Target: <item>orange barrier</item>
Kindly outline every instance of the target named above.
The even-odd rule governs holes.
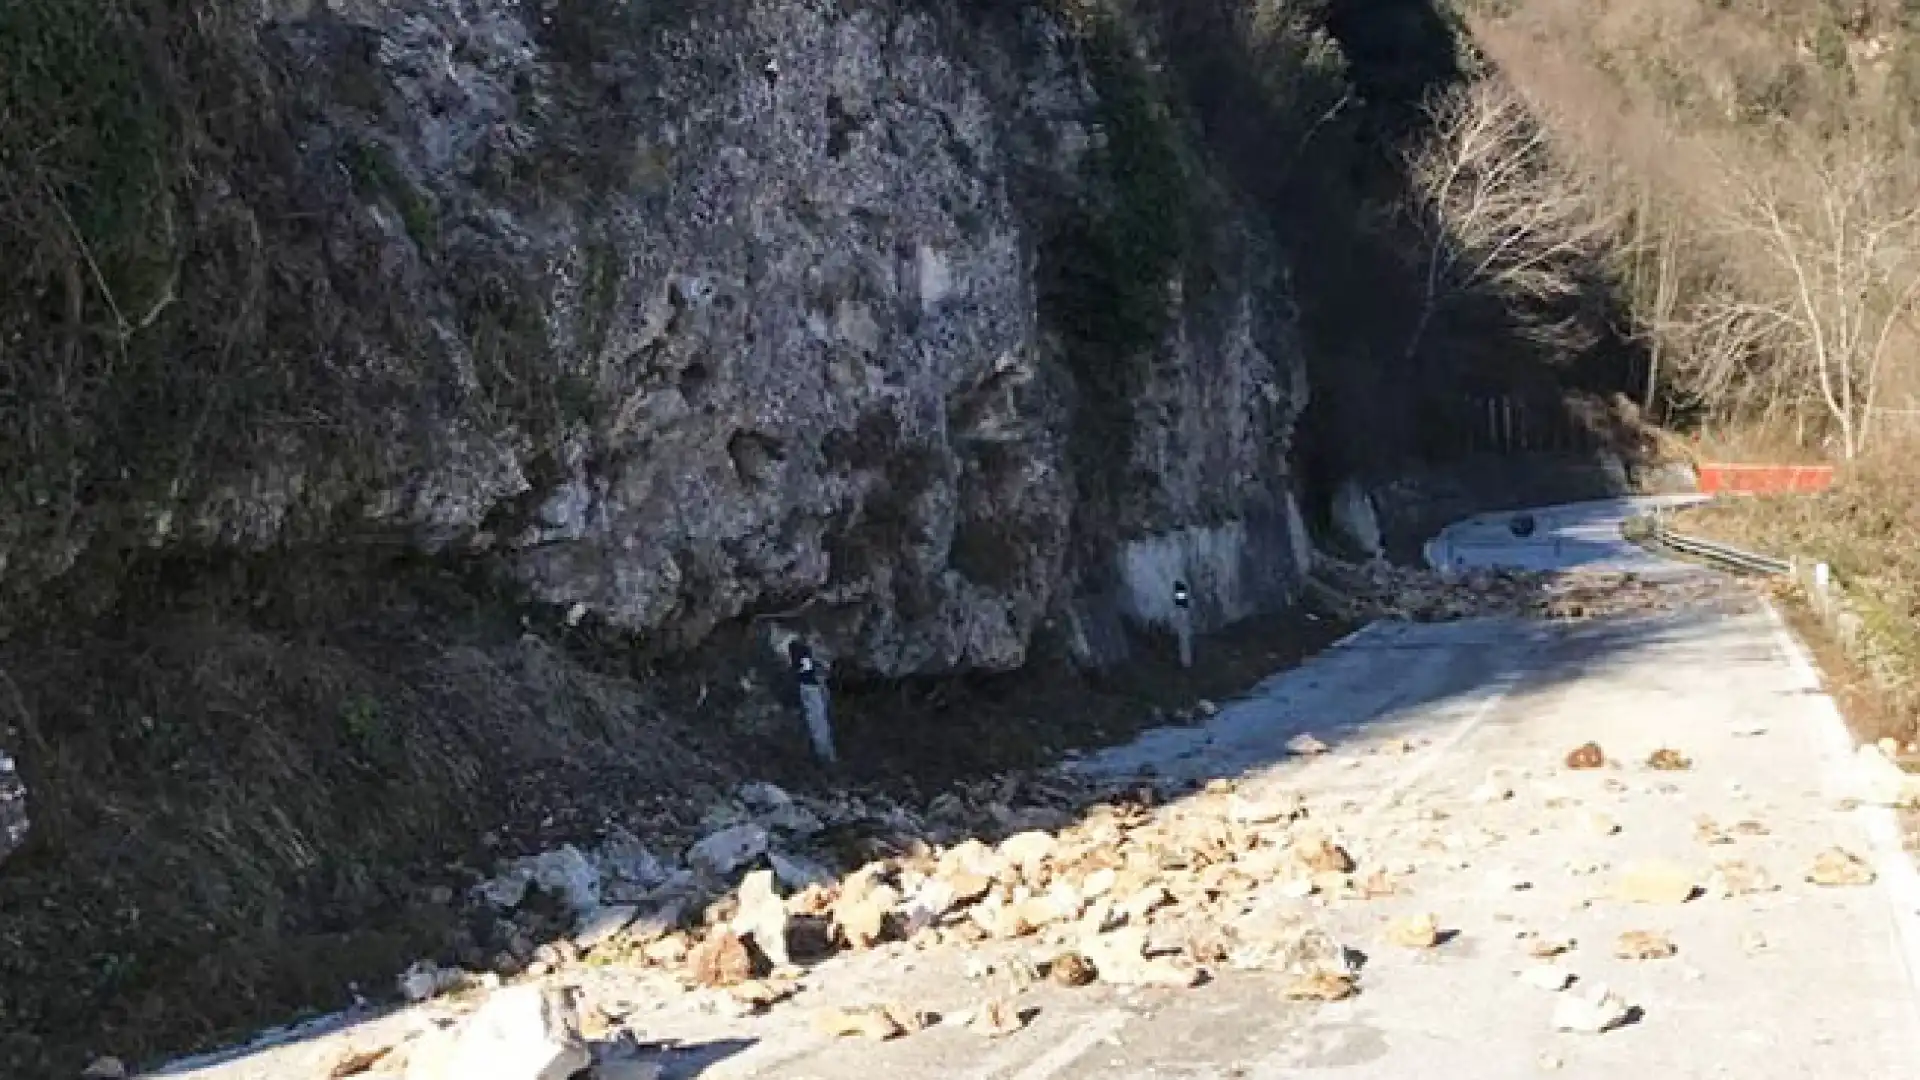
[[[1825,465],[1773,465],[1720,463],[1697,465],[1698,489],[1705,494],[1762,494],[1817,493],[1830,488],[1834,475],[1834,467]]]

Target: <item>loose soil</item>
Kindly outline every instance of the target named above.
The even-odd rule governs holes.
[[[283,621],[258,609],[148,611],[123,636],[74,638],[0,658],[23,688],[29,740],[43,744],[29,789],[40,794],[38,840],[6,865],[0,887],[0,1077],[70,1077],[101,1053],[145,1063],[221,1045],[261,1027],[390,995],[393,975],[420,957],[448,957],[464,930],[446,897],[503,857],[596,839],[618,824],[666,852],[700,835],[702,813],[742,779],[768,779],[798,793],[844,790],[922,801],[947,785],[1056,761],[1065,751],[1122,742],[1144,728],[1181,719],[1202,699],[1226,700],[1274,671],[1296,665],[1352,627],[1302,612],[1249,621],[1199,642],[1193,669],[1179,669],[1168,642],[1145,642],[1132,663],[1100,677],[1045,663],[1012,674],[851,687],[836,699],[836,730],[845,761],[831,772],[813,764],[791,713],[739,717],[742,643],[726,643],[733,660],[642,663],[556,627],[523,628],[481,599],[464,614],[447,614],[472,598],[457,582],[424,599],[417,583],[402,596],[329,598],[356,615],[302,610]]]

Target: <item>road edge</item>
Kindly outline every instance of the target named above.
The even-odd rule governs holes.
[[[1902,846],[1897,816],[1890,807],[1860,805],[1852,812],[1871,846],[1870,858],[1884,894],[1888,897],[1908,984],[1910,1007],[1920,1019],[1920,870]],[[1762,599],[1777,644],[1801,683],[1810,709],[1816,714],[1817,733],[1829,772],[1846,766],[1852,757],[1855,740],[1839,705],[1827,691],[1810,650],[1793,631],[1775,603]]]

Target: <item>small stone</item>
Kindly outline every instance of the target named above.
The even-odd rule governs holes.
[[[1435,947],[1439,942],[1440,934],[1436,918],[1430,914],[1398,917],[1390,921],[1385,932],[1385,937],[1390,943],[1403,948],[1426,949]]]
[[[619,934],[635,921],[638,915],[638,907],[631,905],[616,905],[599,909],[581,919],[574,935],[575,945],[584,952],[588,952]]]
[[[1000,855],[1024,871],[1030,872],[1039,868],[1054,851],[1057,843],[1052,835],[1039,831],[1029,831],[1014,835],[1001,842],[998,849]]]
[[[1352,996],[1358,991],[1355,979],[1350,976],[1326,971],[1313,971],[1292,981],[1282,992],[1288,1000],[1329,1002],[1343,1000]]]
[[[686,963],[693,981],[702,987],[723,988],[746,982],[753,974],[752,957],[741,938],[730,930],[718,930],[711,933],[689,952]]]
[[[1665,934],[1644,930],[1630,930],[1621,934],[1616,944],[1615,955],[1621,959],[1640,960],[1666,959],[1675,955],[1678,949]]]
[[[1550,959],[1567,953],[1575,947],[1575,942],[1568,938],[1548,938],[1542,937],[1534,939],[1529,945],[1528,953],[1531,957],[1539,959]]]
[[[1324,838],[1319,838],[1314,842],[1309,843],[1303,848],[1295,848],[1305,866],[1314,873],[1334,872],[1349,873],[1355,869],[1355,862],[1344,849]]]
[[[765,812],[793,805],[794,801],[791,796],[782,789],[770,783],[762,781],[752,781],[741,785],[736,794],[741,801],[756,812]]]
[[[832,1037],[856,1036],[882,1041],[918,1032],[926,1027],[926,1018],[921,1014],[896,1006],[874,1004],[825,1009],[815,1014],[813,1025],[816,1031]]]
[[[1048,965],[1048,978],[1055,983],[1067,987],[1080,987],[1091,983],[1097,978],[1097,971],[1092,962],[1079,953],[1069,952],[1055,957]]]
[[[691,950],[691,944],[686,934],[675,932],[647,944],[641,950],[642,956],[647,962],[662,966],[677,964],[685,960]]]
[[[465,973],[458,969],[443,969],[430,960],[420,960],[411,965],[398,979],[398,985],[403,996],[410,1002],[423,1002],[459,987],[465,980]]]
[[[1631,1011],[1624,1000],[1604,986],[1597,984],[1583,994],[1570,994],[1560,997],[1553,1014],[1553,1027],[1559,1031],[1592,1034],[1604,1033],[1627,1021]]]
[[[534,982],[494,991],[476,1011],[451,1029],[442,1029],[409,1046],[405,1080],[468,1080],[475,1077],[511,1077],[522,1080],[564,1080],[589,1067],[591,1060],[571,994]]]
[[[82,1080],[124,1080],[130,1074],[124,1063],[116,1057],[102,1056],[91,1062],[81,1074]],[[333,1076],[348,1076],[354,1073],[337,1073]],[[384,1055],[384,1049],[379,1052]]]
[[[1228,814],[1231,820],[1241,824],[1260,825],[1288,822],[1305,815],[1305,807],[1302,798],[1296,793],[1287,792],[1257,799],[1235,794],[1229,802]]]
[[[1398,889],[1392,875],[1384,868],[1377,868],[1365,876],[1352,883],[1354,890],[1364,899],[1379,899],[1396,895]]]
[[[822,886],[831,882],[834,876],[822,865],[806,858],[777,851],[770,851],[767,855],[777,882],[792,892],[798,892],[812,886]]]
[[[1693,877],[1687,870],[1674,864],[1658,861],[1637,864],[1628,868],[1615,884],[1614,897],[1622,902],[1669,905],[1686,903],[1698,891]]]
[[[1326,754],[1330,748],[1326,744],[1310,733],[1302,733],[1295,736],[1287,742],[1286,747],[1290,753],[1300,756],[1312,756]]]
[[[1566,755],[1565,764],[1568,769],[1583,770],[1603,768],[1606,763],[1605,755],[1597,743],[1587,742]]]
[[[996,998],[986,1002],[976,1011],[967,1026],[968,1030],[989,1038],[1003,1037],[1023,1029],[1026,1025],[1026,1020],[1022,1013],[1005,1000]]]
[[[1598,812],[1590,812],[1584,819],[1587,830],[1597,836],[1610,836],[1618,834],[1621,830],[1619,823],[1606,814]]]
[[[1219,714],[1220,708],[1214,701],[1202,698],[1195,703],[1194,710],[1198,716],[1205,718],[1211,718]]]
[[[729,994],[735,1000],[755,1010],[761,1010],[793,996],[799,988],[794,983],[784,980],[773,981],[758,979],[750,979],[727,989]]]
[[[1164,885],[1156,883],[1142,888],[1120,905],[1120,910],[1131,919],[1140,920],[1154,912],[1175,902],[1175,898]]]
[[[1741,943],[1742,950],[1750,954],[1766,951],[1771,946],[1764,933],[1756,929],[1749,929],[1742,934]]]
[[[392,1052],[394,1047],[383,1045],[371,1047],[352,1047],[343,1052],[327,1074],[328,1080],[343,1080],[369,1072]],[[112,1080],[128,1076],[125,1067],[116,1059],[106,1058],[96,1062],[95,1067],[107,1063],[104,1071],[95,1071],[94,1065],[82,1074],[82,1080]]]
[[[1839,887],[1862,886],[1876,881],[1876,872],[1862,859],[1848,851],[1835,847],[1822,852],[1816,858],[1806,877],[1809,882],[1824,887]]]
[[[1708,886],[1709,893],[1720,898],[1729,898],[1777,890],[1778,886],[1772,882],[1763,869],[1741,861],[1727,861],[1718,864],[1709,879]]]
[[[546,894],[562,897],[576,914],[590,913],[599,904],[599,871],[580,851],[568,844],[561,848],[519,861],[517,873],[528,878]]]
[[[871,949],[885,938],[888,915],[898,901],[897,893],[890,886],[877,886],[841,897],[834,905],[832,915],[832,926],[842,940],[856,950]]]
[[[1545,964],[1526,968],[1520,974],[1521,980],[1531,986],[1550,992],[1559,992],[1564,990],[1574,982],[1575,977],[1571,971],[1557,965]]]
[[[1118,986],[1152,986],[1186,988],[1196,985],[1202,975],[1197,968],[1164,957],[1146,958],[1147,931],[1142,927],[1128,927],[1111,933],[1095,935],[1084,942],[1081,951],[1092,964],[1102,982]]]
[[[768,831],[760,825],[748,823],[721,829],[707,836],[690,848],[686,856],[689,864],[716,877],[724,878],[767,853],[770,841]]]
[[[1556,1071],[1564,1067],[1564,1060],[1550,1052],[1542,1052],[1537,1059],[1537,1066],[1544,1071]]]
[[[791,963],[787,939],[790,917],[785,903],[777,892],[774,871],[758,870],[748,874],[737,891],[738,909],[732,921],[733,930],[749,940],[777,967],[785,967]]]
[[[1665,747],[1654,750],[1647,760],[1647,766],[1652,769],[1663,771],[1686,771],[1692,768],[1693,762],[1679,751]]]
[[[1081,894],[1089,900],[1094,900],[1105,896],[1112,891],[1118,880],[1118,872],[1111,867],[1103,867],[1088,874],[1081,884]]]

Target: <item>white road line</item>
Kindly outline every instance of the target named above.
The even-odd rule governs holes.
[[[1075,1061],[1097,1043],[1121,1029],[1129,1018],[1128,1014],[1114,1009],[1091,1016],[1069,1036],[1013,1076],[1010,1080],[1047,1080]]]
[[[1874,867],[1891,904],[1891,913],[1902,954],[1903,965],[1914,994],[1910,1006],[1920,1010],[1920,873],[1904,850],[1895,811],[1885,807],[1863,806],[1854,811],[1871,844]],[[1818,732],[1832,769],[1846,768],[1854,751],[1854,739],[1836,702],[1827,694],[1812,658],[1773,604],[1763,601],[1779,646],[1802,685],[1809,708],[1815,710]]]
[[[1012,1076],[1009,1080],[1045,1080],[1068,1066],[1099,1042],[1123,1028],[1131,1015],[1120,1010],[1107,1010],[1077,1021],[1075,1029]],[[984,1064],[966,1074],[968,1080],[990,1080],[1017,1064],[1026,1047],[1017,1046],[1007,1048],[988,1058]]]
[[[1500,704],[1504,702],[1521,678],[1520,671],[1514,670],[1498,677],[1489,685],[1488,694],[1466,719],[1462,721],[1438,743],[1417,758],[1383,791],[1362,809],[1360,816],[1363,821],[1374,817],[1395,805],[1432,772],[1450,754],[1491,717]]]
[[[1363,637],[1372,634],[1378,627],[1382,626],[1383,622],[1375,621],[1367,624],[1342,636],[1329,644],[1321,651],[1325,652],[1351,646]],[[1297,667],[1289,670],[1298,670],[1301,668]]]

